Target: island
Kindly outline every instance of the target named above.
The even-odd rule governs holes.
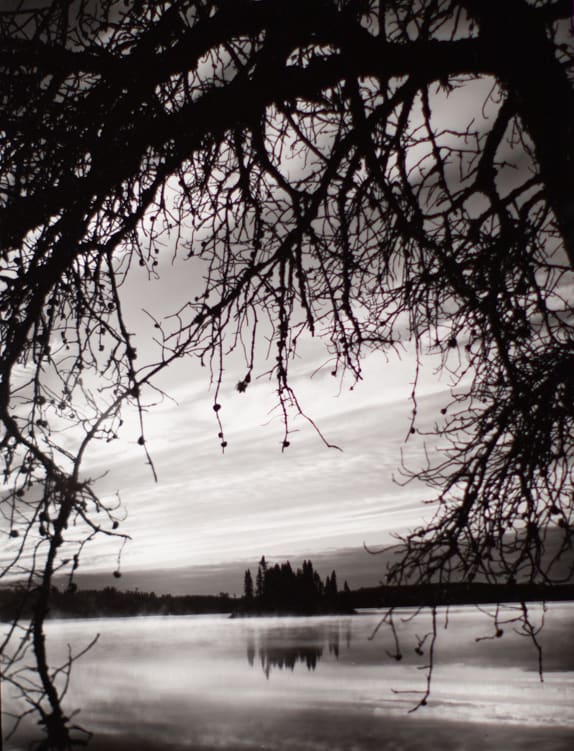
[[[323,581],[310,560],[304,560],[301,568],[294,571],[289,561],[269,566],[264,555],[259,562],[255,582],[249,568],[244,573],[244,593],[240,604],[233,614],[235,616],[276,615],[311,615],[354,614],[355,611],[351,604],[351,592],[345,580],[343,590],[339,591],[335,569]]]

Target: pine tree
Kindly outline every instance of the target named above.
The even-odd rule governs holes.
[[[263,600],[265,595],[266,586],[267,568],[267,563],[263,555],[258,565],[258,569],[256,581],[256,596],[259,601]]]
[[[338,587],[336,574],[335,570],[333,570],[331,576],[331,588],[334,595],[338,595]]]
[[[244,596],[247,603],[250,603],[253,599],[253,581],[250,569],[246,569],[244,577]]]

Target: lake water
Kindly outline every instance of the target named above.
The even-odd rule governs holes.
[[[425,686],[428,637],[421,658],[413,649],[431,626],[429,613],[410,620],[411,611],[396,611],[395,620],[403,654],[401,661],[393,659],[395,648],[391,628],[384,623],[370,639],[381,620],[380,612],[341,617],[229,619],[224,616],[193,616],[57,621],[48,624],[48,643],[54,660],[64,657],[68,642],[78,651],[98,632],[99,642],[75,665],[66,708],[82,710],[75,720],[95,733],[89,749],[227,750],[340,751],[439,749],[443,751],[490,749],[552,751],[574,748],[574,603],[549,605],[540,639],[544,658],[544,683],[539,682],[537,651],[529,640],[515,632],[516,623],[501,623],[503,638],[493,638],[495,628],[491,619],[473,607],[451,608],[445,630],[445,611],[439,611],[432,691],[427,705],[409,714]],[[36,731],[30,722],[4,748],[23,749]],[[532,606],[533,621],[540,622],[542,607]],[[504,610],[500,621],[516,616],[516,610]],[[4,703],[11,703],[5,688]]]

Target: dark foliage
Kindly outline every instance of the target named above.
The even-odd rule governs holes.
[[[574,601],[574,585],[560,585],[552,587],[533,584],[523,584],[519,585],[476,583],[425,584],[394,586],[381,586],[357,589],[349,593],[347,601],[351,608],[391,608],[402,607],[415,608],[454,605],[503,604],[510,603]]]
[[[227,595],[159,595],[138,591],[121,591],[113,587],[107,587],[101,590],[60,591],[56,588],[52,588],[49,599],[47,616],[51,618],[79,618],[122,617],[156,615],[181,615],[211,613],[230,613],[236,606],[235,600]],[[24,619],[32,617],[35,609],[34,596],[17,589],[0,591],[0,621],[11,621],[17,616]]]
[[[249,595],[248,587],[245,588],[241,612],[246,615],[253,614],[294,614],[304,615],[349,612],[348,593],[338,591],[336,575],[335,571],[323,581],[318,573],[314,570],[312,562],[305,560],[300,568],[294,572],[289,561],[269,567],[263,556],[259,563],[256,579],[258,583],[256,596]],[[251,574],[248,569],[245,574],[245,583],[252,581]]]

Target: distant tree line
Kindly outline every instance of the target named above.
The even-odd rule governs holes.
[[[73,590],[60,591],[56,586],[51,589],[49,603],[49,617],[58,618],[67,618],[122,617],[152,615],[178,615],[208,613],[227,613],[233,610],[236,604],[233,598],[227,593],[216,595],[186,595],[176,596],[168,594],[157,595],[153,592],[131,591],[121,591],[110,585],[101,590]],[[35,604],[35,594],[22,592],[19,588],[0,590],[0,621],[9,621],[16,617],[24,619],[31,617]]]
[[[574,584],[548,585],[527,583],[509,584],[493,584],[486,582],[453,582],[445,585],[438,583],[407,585],[381,585],[374,587],[360,588],[349,593],[347,601],[351,608],[375,608],[406,607],[413,608],[460,605],[470,604],[474,605],[483,604],[566,601],[574,601]]]
[[[64,618],[124,617],[154,615],[186,615],[212,613],[257,614],[262,613],[305,614],[350,613],[357,608],[411,607],[481,603],[574,600],[574,584],[548,586],[531,584],[497,585],[486,583],[452,583],[446,586],[436,583],[424,585],[367,587],[351,591],[346,581],[341,592],[338,588],[336,571],[322,580],[310,561],[304,561],[302,568],[294,572],[289,562],[270,566],[261,558],[254,583],[250,570],[244,573],[244,594],[242,598],[233,597],[224,592],[214,595],[161,595],[137,590],[121,591],[110,585],[100,590],[70,588],[64,591],[52,586],[49,601],[49,618]],[[34,609],[36,593],[16,587],[0,589],[0,622],[30,618]]]
[[[310,560],[303,561],[302,567],[294,571],[289,561],[269,566],[264,556],[259,561],[255,582],[250,569],[245,570],[244,581],[243,611],[250,613],[300,613],[307,614],[337,612],[350,612],[349,599],[350,591],[346,580],[342,591],[339,591],[336,572],[334,570],[323,581]]]

